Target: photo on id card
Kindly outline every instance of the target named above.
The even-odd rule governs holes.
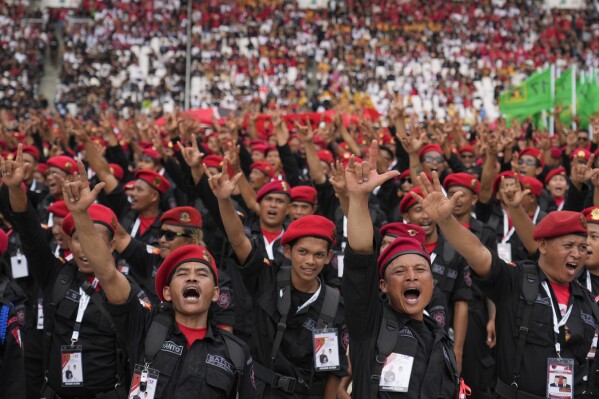
[[[316,329],[313,333],[314,358],[316,371],[340,370],[337,329],[321,329],[323,330]]]
[[[548,367],[547,394],[547,398],[552,399],[556,399],[573,398],[573,361],[570,359],[562,359],[550,358],[548,361]]]
[[[141,382],[141,377],[143,366],[139,365],[136,365],[134,371],[129,394],[128,399],[154,399],[159,373],[157,370],[149,369],[146,383],[143,388]]]
[[[62,386],[66,387],[83,386],[82,363],[82,353],[81,346],[64,346],[61,348],[62,382]]]

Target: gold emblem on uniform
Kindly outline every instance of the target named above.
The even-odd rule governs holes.
[[[592,210],[591,215],[591,219],[595,221],[599,220],[599,208],[596,208]]]
[[[281,186],[283,191],[289,191],[289,187],[285,181],[281,181]]]
[[[417,231],[416,231],[413,229],[408,229],[407,232],[409,235],[413,237],[417,235]]]
[[[472,179],[470,183],[471,187],[475,187],[477,183],[477,180],[476,179]]]
[[[179,217],[180,221],[180,222],[184,223],[188,223],[191,221],[190,214],[187,212],[181,212]]]
[[[584,215],[581,215],[581,221],[584,228],[586,229],[588,228],[586,219],[585,219]]]
[[[153,183],[156,187],[160,187],[160,186],[162,182],[160,178],[160,177],[156,176],[158,177],[155,177]]]

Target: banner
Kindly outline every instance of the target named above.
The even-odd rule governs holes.
[[[584,83],[579,83],[577,86],[577,113],[581,122],[581,127],[585,129],[588,128],[590,118],[599,110],[599,83],[594,73],[590,80],[586,79]]]
[[[565,9],[583,9],[586,7],[585,0],[545,0],[545,6],[550,9],[554,8]]]
[[[327,8],[328,2],[328,0],[299,0],[297,1],[299,9],[322,9]]]
[[[519,119],[523,119],[528,116],[533,115],[543,110],[548,110],[553,106],[551,95],[551,68],[545,70],[534,74],[517,87],[511,88],[504,92],[500,97],[500,112],[510,118],[516,117]]]

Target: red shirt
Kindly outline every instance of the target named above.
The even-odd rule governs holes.
[[[429,254],[432,254],[437,244],[437,241],[430,243],[426,243],[425,245],[426,249]]]
[[[193,328],[187,327],[177,322],[177,324],[180,330],[185,336],[188,343],[188,348],[190,348],[193,343],[197,340],[202,340],[206,336],[207,328]]]
[[[561,285],[553,282],[549,282],[560,306],[560,310],[567,307],[569,302],[570,292],[570,288],[569,284],[567,285]],[[565,314],[565,311],[561,311],[562,315]]]
[[[143,217],[139,216],[140,224],[139,230],[140,234],[140,236],[144,234],[147,229],[153,224],[157,217],[158,216],[148,217]]]
[[[271,243],[279,237],[281,233],[281,231],[277,232],[270,232],[266,230],[262,229],[261,230],[262,234],[266,239],[269,242],[267,243]]]

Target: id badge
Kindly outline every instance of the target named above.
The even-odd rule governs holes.
[[[337,329],[335,328],[328,329],[317,329],[313,330],[314,362],[316,371],[322,371],[339,370],[340,368],[339,349],[339,343]]]
[[[44,319],[43,304],[43,300],[44,299],[40,298],[37,301],[37,324],[36,326],[37,330],[43,330],[44,326]]]
[[[27,258],[20,252],[18,252],[17,255],[11,257],[11,271],[13,279],[23,278],[29,276],[28,269]]]
[[[573,399],[573,381],[574,363],[573,359],[557,358],[549,358],[547,365],[547,398],[552,399],[562,399],[564,398]]]
[[[386,359],[381,375],[379,386],[379,391],[407,392],[408,391],[414,357],[402,354],[392,353]]]
[[[337,255],[337,261],[338,273],[338,277],[341,278],[343,277],[344,267],[344,256],[342,253],[341,255]]]
[[[64,387],[78,387],[83,386],[82,361],[82,345],[61,345],[62,385]]]
[[[512,254],[511,243],[498,243],[497,246],[497,253],[499,257],[500,258],[504,261],[507,262],[511,262],[512,260]]]
[[[587,359],[594,359],[596,352],[598,339],[598,335],[596,331],[595,333],[592,342],[591,348],[590,349],[587,355]]]
[[[130,389],[128,396],[128,399],[153,399],[156,391],[157,383],[159,376],[159,371],[154,369],[149,369],[145,373],[143,365],[135,364],[134,372]]]

